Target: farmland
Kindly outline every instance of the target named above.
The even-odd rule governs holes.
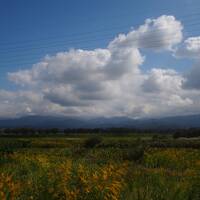
[[[8,199],[19,200],[34,199],[49,200],[53,199],[86,200],[154,200],[200,200],[200,139],[186,139],[182,138],[178,139],[173,139],[171,135],[163,136],[156,136],[152,134],[132,134],[115,136],[111,135],[76,134],[68,136],[28,137],[0,137],[0,199]]]

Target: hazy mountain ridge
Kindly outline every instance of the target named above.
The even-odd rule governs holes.
[[[154,129],[159,128],[163,129],[170,128],[185,128],[200,127],[200,115],[192,115],[188,116],[184,116],[168,117],[156,119],[133,119],[126,117],[118,117],[106,118],[104,117],[88,119],[71,117],[61,117],[39,116],[27,116],[19,118],[11,119],[0,119],[0,127],[3,128],[25,127],[42,128],[54,128],[52,127],[61,128],[102,128],[119,127],[136,128],[145,129],[149,128]]]

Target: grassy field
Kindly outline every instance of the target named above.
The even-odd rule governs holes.
[[[165,137],[157,137],[148,135],[106,136],[99,137],[88,135],[84,135],[53,137],[32,137],[0,138],[0,199],[16,199],[21,200],[34,199],[49,200],[53,199],[86,200],[173,200],[200,200],[200,139],[191,140],[181,139],[175,140],[169,135]]]

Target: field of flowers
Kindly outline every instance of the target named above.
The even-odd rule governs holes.
[[[121,141],[120,145],[110,146],[101,145],[90,148],[85,147],[83,141],[74,140],[56,139],[42,140],[40,137],[24,142],[20,145],[15,141],[15,148],[8,148],[11,146],[10,139],[4,139],[9,145],[1,149],[0,166],[0,199],[26,200],[28,199],[39,200],[51,200],[55,199],[72,200],[152,200],[200,200],[200,149],[184,148],[166,148],[144,147],[140,144],[133,146],[123,146]]]

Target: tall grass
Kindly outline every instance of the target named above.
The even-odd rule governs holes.
[[[93,145],[95,147],[85,148],[84,140],[65,143],[63,140],[43,139],[29,139],[29,141],[23,140],[18,143],[11,140],[6,143],[6,139],[1,145],[0,168],[0,199],[26,200],[28,199],[55,200],[59,199],[80,200],[160,200],[200,200],[200,149],[170,148],[160,148],[144,147],[145,143],[141,141],[137,144],[135,140],[131,144],[127,146],[120,142],[115,141],[115,145],[108,145],[104,149],[104,144],[109,144],[108,141],[102,141],[101,145]],[[12,154],[6,150],[8,147],[12,150]]]

